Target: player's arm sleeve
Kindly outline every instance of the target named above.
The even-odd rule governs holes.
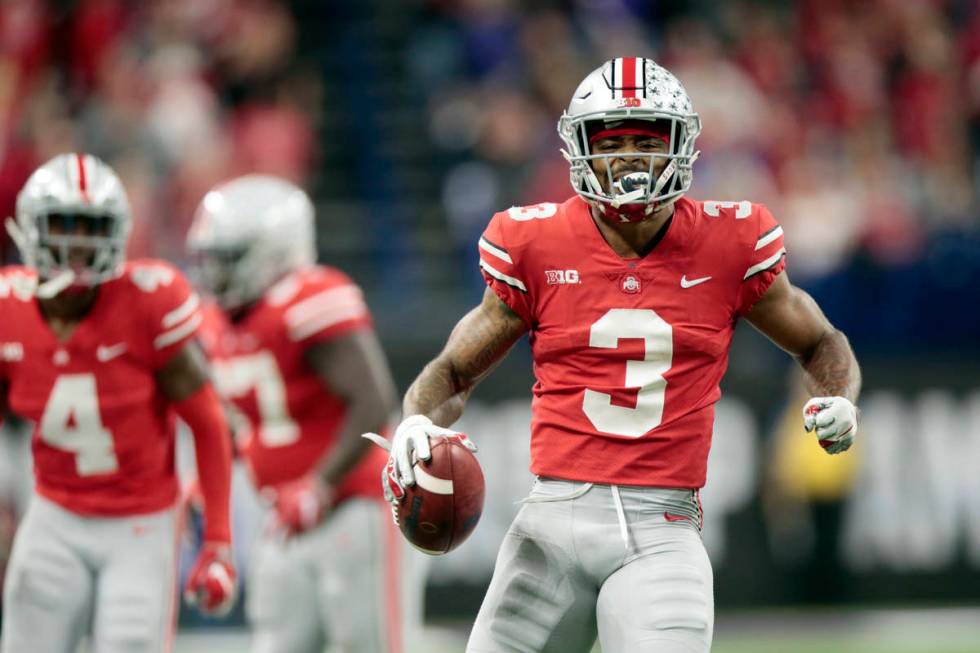
[[[227,543],[231,540],[230,519],[231,450],[231,441],[228,426],[220,400],[211,383],[206,381],[195,393],[174,405],[179,416],[187,425],[193,434],[199,488],[204,504],[205,526],[205,541]]]
[[[477,243],[480,259],[479,266],[486,283],[500,299],[530,327],[534,323],[532,302],[529,293],[528,280],[521,268],[519,254],[515,248],[509,246],[506,231],[507,219],[504,213],[499,213],[494,216]]]
[[[287,335],[292,342],[307,344],[330,341],[346,334],[372,328],[371,315],[361,290],[352,280],[339,273],[335,273],[330,283],[317,288],[285,310],[284,318]]]
[[[786,249],[784,243],[783,230],[765,205],[756,205],[755,210],[749,219],[753,225],[752,234],[744,248],[748,252],[744,259],[744,271],[739,270],[742,274],[737,310],[739,315],[745,315],[769,288],[773,281],[785,268]]]
[[[159,269],[160,281],[150,292],[151,304],[149,331],[152,336],[151,353],[153,364],[156,369],[162,369],[184,345],[196,336],[203,319],[200,299],[180,271],[162,264]]]

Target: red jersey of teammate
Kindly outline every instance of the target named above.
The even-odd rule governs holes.
[[[529,325],[536,383],[533,387],[531,469],[537,475],[613,484],[694,488],[704,486],[716,402],[736,321],[761,297],[785,264],[782,231],[766,207],[748,202],[701,202],[682,198],[676,202],[673,217],[661,241],[644,258],[622,259],[612,250],[599,231],[584,200],[576,196],[564,203],[517,207],[495,215],[479,243],[480,265],[488,286]]]
[[[10,411],[35,422],[32,444],[36,489],[40,495],[78,514],[116,516],[159,511],[173,504],[179,492],[174,462],[175,412],[158,388],[154,376],[194,334],[200,322],[199,300],[178,270],[157,260],[128,261],[119,277],[99,285],[96,301],[66,341],[60,343],[42,316],[35,294],[37,275],[27,268],[9,267],[0,271],[0,379],[7,384]]]
[[[250,467],[256,487],[262,488],[294,480],[309,474],[334,443],[346,411],[342,400],[328,391],[303,358],[304,350],[314,343],[327,341],[358,330],[371,328],[372,321],[360,289],[338,269],[320,266],[296,271],[270,288],[239,322],[231,325],[217,308],[207,310],[202,340],[212,357],[218,389],[248,418],[252,430],[241,445],[241,452]],[[337,500],[355,495],[381,497],[377,472],[387,462],[384,452],[373,447],[337,488]]]

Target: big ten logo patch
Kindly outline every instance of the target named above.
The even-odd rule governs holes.
[[[545,270],[546,280],[548,285],[556,285],[579,284],[581,283],[578,271],[573,269],[567,270]]]

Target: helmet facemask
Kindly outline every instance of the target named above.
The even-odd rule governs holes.
[[[19,249],[24,265],[36,269],[40,282],[36,291],[41,298],[50,298],[69,288],[88,289],[118,276],[123,268],[126,246],[132,223],[128,201],[118,177],[104,162],[92,156],[72,153],[56,156],[35,171],[18,195],[16,218],[6,220],[6,229]]]
[[[617,115],[612,112],[598,112],[573,118],[563,115],[559,123],[559,132],[568,149],[561,151],[570,164],[570,180],[576,191],[605,214],[613,216],[624,222],[640,221],[651,215],[659,208],[673,202],[688,190],[692,181],[693,164],[699,153],[694,150],[694,142],[700,131],[700,121],[696,115],[687,117],[659,113],[646,115],[627,109]],[[589,133],[601,129],[613,131],[627,120],[631,124],[640,121],[670,126],[664,131],[669,133],[667,152],[594,153]],[[625,156],[634,159],[645,159],[645,166],[614,179],[612,162]],[[596,161],[604,162],[605,184],[597,176],[594,165]]]
[[[244,308],[258,300],[268,289],[286,273],[312,263],[306,256],[300,258],[295,255],[296,249],[276,247],[277,241],[259,237],[236,246],[213,246],[206,244],[192,244],[191,250],[196,259],[192,275],[223,309],[231,311]]]
[[[236,309],[250,302],[248,289],[240,282],[244,277],[238,270],[243,266],[243,262],[246,258],[246,250],[241,248],[232,248],[218,249],[200,249],[194,252],[194,262],[191,274],[195,282],[208,292],[223,309]]]
[[[66,270],[71,270],[75,277],[75,284],[81,286],[93,286],[112,278],[117,272],[125,256],[126,235],[120,221],[109,215],[48,213],[37,216],[38,232],[37,268],[41,279],[51,279]],[[83,223],[82,233],[76,233],[75,223]]]

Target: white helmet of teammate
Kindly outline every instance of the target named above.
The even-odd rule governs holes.
[[[38,294],[47,297],[54,296],[69,286],[94,286],[119,274],[125,259],[125,250],[132,224],[129,202],[120,179],[106,163],[91,154],[68,153],[56,156],[38,168],[30,177],[18,195],[16,203],[16,219],[7,218],[6,225],[8,232],[20,251],[24,264],[36,269],[42,282],[38,287]]]
[[[240,308],[260,298],[265,291],[289,272],[314,263],[316,258],[314,216],[314,207],[308,195],[296,185],[283,179],[266,175],[247,175],[219,185],[206,194],[196,212],[187,240],[188,250],[199,258],[199,274],[201,282],[224,309]]]
[[[567,148],[561,150],[570,164],[570,180],[575,192],[607,214],[611,213],[626,221],[643,219],[660,206],[673,202],[689,189],[692,179],[692,167],[699,153],[695,149],[695,141],[701,130],[700,120],[685,89],[675,76],[652,60],[644,58],[617,58],[607,62],[587,76],[578,87],[558,123],[558,131]],[[606,165],[607,183],[603,186],[591,165],[594,160],[617,158],[617,154],[592,154],[590,140],[599,130],[615,133],[616,127],[636,121],[654,121],[659,131],[669,138],[669,151],[664,154],[636,154],[650,158],[647,172],[636,172],[614,181],[610,166]],[[656,160],[667,160],[658,176],[654,173]]]

